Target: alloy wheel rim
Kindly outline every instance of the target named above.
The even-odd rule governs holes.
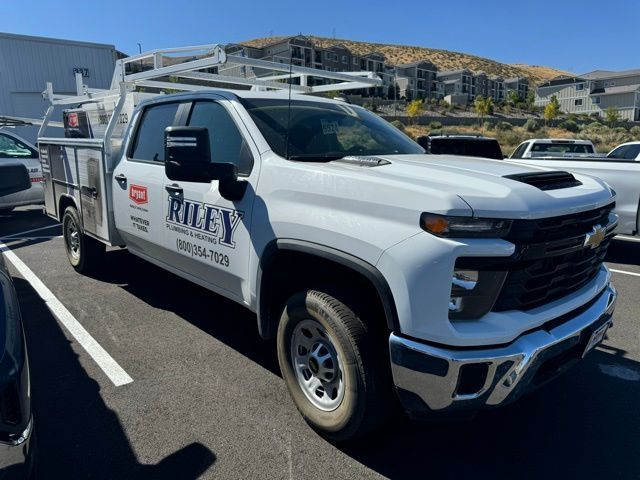
[[[80,250],[80,243],[79,232],[74,220],[70,219],[67,223],[65,231],[67,248],[70,253],[74,258],[78,258]]]
[[[332,411],[338,408],[344,399],[345,390],[342,363],[330,336],[318,321],[308,319],[302,321],[295,327],[291,341],[291,354],[294,370],[298,384],[309,401],[316,407],[324,411]]]

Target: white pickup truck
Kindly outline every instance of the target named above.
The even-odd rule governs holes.
[[[546,156],[533,157],[520,156],[522,144],[512,155],[508,161],[548,168],[554,170],[564,170],[597,177],[603,180],[613,188],[617,194],[615,211],[619,218],[619,223],[615,233],[630,235],[640,235],[640,142],[630,142],[619,146],[613,150],[606,156],[586,156],[579,158],[568,156],[555,156],[551,153]]]
[[[603,261],[617,221],[612,211],[615,199],[607,185],[592,177],[548,172],[498,161],[425,155],[422,148],[382,119],[364,109],[338,101],[289,93],[200,88],[192,92],[157,96],[135,106],[118,150],[102,139],[39,139],[48,214],[62,222],[67,256],[78,272],[99,267],[105,244],[124,246],[133,254],[241,304],[256,313],[258,330],[264,338],[275,338],[281,373],[295,403],[308,423],[331,440],[357,438],[386,420],[398,400],[412,416],[503,405],[555,376],[599,344],[610,324],[617,295]],[[116,107],[106,131],[123,117]]]

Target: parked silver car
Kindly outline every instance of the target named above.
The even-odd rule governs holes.
[[[44,203],[44,192],[42,182],[42,172],[37,150],[35,146],[26,140],[14,133],[6,130],[0,130],[0,165],[20,163],[24,165],[28,171],[31,183],[30,188],[14,193],[0,197],[0,214],[6,214],[12,211],[16,207],[25,205],[38,204]]]

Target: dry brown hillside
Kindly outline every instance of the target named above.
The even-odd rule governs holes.
[[[422,47],[373,43],[313,36],[306,36],[318,45],[327,46],[338,44],[342,44],[357,54],[364,54],[376,51],[385,55],[389,63],[396,64],[408,63],[420,60],[428,60],[435,64],[439,70],[449,70],[467,68],[475,72],[482,71],[490,75],[498,75],[505,78],[517,76],[525,76],[535,82],[544,81],[559,75],[567,73],[549,67],[522,65],[524,64],[513,65],[505,64],[482,57],[451,51]],[[287,37],[281,36],[255,39],[242,43],[251,46],[260,47]]]

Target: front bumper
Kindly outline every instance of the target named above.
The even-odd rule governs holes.
[[[442,411],[471,410],[500,405],[513,401],[529,389],[550,380],[584,356],[593,333],[611,325],[617,294],[615,289],[610,283],[599,295],[585,306],[569,314],[549,322],[540,328],[524,334],[508,345],[480,349],[470,348],[449,348],[427,344],[398,336],[392,333],[389,340],[393,378],[400,398],[406,411],[413,415]]]

